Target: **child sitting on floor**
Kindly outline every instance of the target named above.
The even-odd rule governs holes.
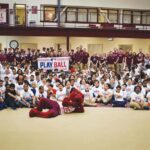
[[[111,89],[110,90],[110,85],[109,84],[105,84],[104,87],[105,88],[101,90],[99,94],[99,98],[100,102],[104,103],[106,106],[112,99],[113,93]]]
[[[96,106],[98,105],[94,102],[96,101],[94,97],[93,98],[93,93],[91,89],[90,88],[89,84],[87,84],[86,83],[85,88],[82,92],[82,93],[84,96],[84,106]]]
[[[137,110],[142,109],[140,110],[144,109],[147,109],[148,107],[148,103],[144,101],[144,94],[142,92],[142,88],[140,86],[136,86],[134,89],[134,91],[131,95],[131,98],[130,107],[136,110],[139,109]]]
[[[121,90],[121,86],[118,85],[116,88],[116,91],[114,93],[114,100],[112,102],[112,106],[115,107],[125,107],[126,103],[126,102],[123,97],[123,92]]]

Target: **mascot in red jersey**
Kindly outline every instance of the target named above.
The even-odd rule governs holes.
[[[72,88],[72,89],[69,96],[64,98],[63,102],[62,103],[62,104],[64,108],[64,112],[67,113],[72,113],[70,112],[79,113],[83,113],[84,111],[83,103],[84,99],[84,97],[82,93],[76,89],[74,88]]]

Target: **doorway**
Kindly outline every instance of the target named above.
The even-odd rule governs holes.
[[[9,24],[9,13],[8,15],[9,11],[9,4],[1,4],[0,2],[0,25],[3,24]]]
[[[14,5],[15,13],[15,24],[18,25],[25,25],[26,23],[26,4],[16,4]]]
[[[133,45],[129,45],[123,44],[124,45],[119,45],[119,50],[120,48],[127,52],[130,51],[132,51]]]
[[[88,52],[90,55],[97,54],[102,54],[103,52],[103,45],[101,44],[88,44]]]

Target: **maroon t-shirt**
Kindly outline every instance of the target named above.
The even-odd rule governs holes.
[[[145,55],[141,52],[137,54],[137,63],[142,63],[144,60]]]
[[[28,53],[26,56],[26,60],[30,61],[31,59],[32,61],[32,57],[31,53]]]
[[[133,60],[133,64],[136,65],[137,63],[137,55],[134,55],[132,56]]]
[[[116,56],[112,55],[108,55],[110,56],[107,56],[107,63],[110,64],[114,64],[114,63],[116,60]]]
[[[123,60],[125,56],[122,54],[118,54],[119,59],[118,62],[119,63],[123,63]]]
[[[126,57],[126,63],[129,65],[131,65],[133,57],[132,58],[132,54],[127,54]]]
[[[0,62],[8,60],[7,59],[6,54],[0,54]]]
[[[12,53],[8,53],[7,56],[7,61],[9,62],[13,62],[15,57],[16,56]]]
[[[76,52],[75,55],[75,63],[80,62],[81,59],[80,52]]]
[[[89,55],[86,51],[85,53],[84,51],[82,61],[83,64],[87,64],[88,62]]]
[[[2,60],[2,54],[0,54],[0,63]]]
[[[17,62],[21,62],[20,61],[21,54],[18,52],[15,53],[15,58]]]
[[[98,56],[91,56],[90,60],[91,60],[93,64],[96,64],[98,61]]]

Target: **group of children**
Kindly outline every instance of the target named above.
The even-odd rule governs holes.
[[[28,61],[24,61],[14,64],[15,60],[12,62],[6,63],[5,61],[1,61],[0,66],[0,109],[9,108],[15,109],[19,107],[23,107],[34,108],[32,111],[31,116],[35,116],[33,112],[40,114],[39,111],[42,110],[38,103],[47,103],[44,99],[48,99],[54,101],[59,105],[61,111],[63,107],[64,108],[69,107],[69,110],[64,112],[73,112],[75,109],[76,103],[73,103],[71,99],[66,102],[70,105],[65,104],[67,97],[70,97],[71,91],[72,89],[76,89],[81,95],[75,99],[76,101],[81,100],[83,106],[97,107],[99,104],[108,105],[112,105],[112,107],[127,107],[129,106],[134,109],[149,109],[150,105],[150,56],[146,56],[141,52],[138,54],[136,63],[134,63],[135,59],[132,54],[131,64],[127,63],[129,58],[129,53],[125,56],[122,57],[121,55],[126,55],[120,50],[110,53],[114,56],[116,55],[116,59],[111,65],[106,57],[101,55],[101,61],[98,60],[96,55],[91,56],[86,64],[87,66],[82,67],[75,63],[73,63],[73,51],[70,57],[71,61],[71,67],[74,67],[74,69],[67,72],[55,70],[47,70],[47,71],[33,67],[32,62]],[[122,61],[117,59],[117,55]],[[36,106],[38,109],[34,110]],[[84,112],[83,110],[78,112]],[[87,57],[89,57],[87,53]]]

